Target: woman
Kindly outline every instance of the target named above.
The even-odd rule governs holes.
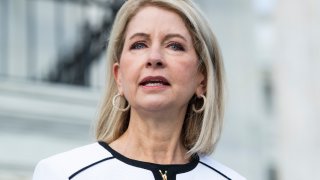
[[[221,129],[223,109],[223,65],[215,38],[212,32],[200,12],[190,0],[127,0],[118,13],[111,34],[107,54],[109,66],[108,88],[97,128],[97,143],[78,148],[43,160],[37,166],[33,180],[92,179],[155,179],[159,180],[184,179],[202,179],[218,180],[227,179],[240,180],[245,179],[230,169],[209,158],[219,137]]]

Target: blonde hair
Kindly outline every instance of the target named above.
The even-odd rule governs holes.
[[[109,39],[109,44],[107,50],[107,61],[108,66],[107,73],[107,86],[105,96],[96,130],[96,136],[98,140],[102,140],[110,143],[118,138],[125,132],[129,125],[130,111],[123,112],[113,108],[112,99],[117,94],[117,86],[112,73],[113,64],[119,61],[123,48],[126,29],[127,25],[135,14],[143,7],[148,6],[154,6],[166,9],[177,13],[184,21],[193,39],[194,47],[199,58],[200,70],[206,77],[206,94],[207,101],[204,112],[199,113],[195,113],[191,107],[193,103],[197,107],[202,106],[203,102],[194,97],[190,100],[183,126],[181,134],[183,144],[188,150],[187,155],[192,155],[196,153],[208,155],[212,153],[216,145],[221,133],[223,118],[223,64],[219,48],[215,36],[201,12],[191,0],[127,0],[117,14],[113,26]],[[127,106],[127,102],[120,102],[120,106],[124,107]]]

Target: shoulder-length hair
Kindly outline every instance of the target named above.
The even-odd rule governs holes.
[[[154,6],[175,12],[182,18],[192,37],[194,47],[198,56],[200,71],[206,76],[206,91],[205,95],[207,99],[204,111],[200,113],[195,113],[191,108],[193,103],[197,107],[201,107],[203,102],[194,96],[190,101],[186,114],[181,134],[183,144],[188,151],[187,155],[190,156],[197,153],[207,155],[212,153],[216,145],[221,133],[223,118],[223,76],[224,72],[221,54],[214,34],[198,7],[190,0],[127,0],[123,5],[117,14],[113,26],[109,39],[107,51],[107,86],[96,130],[96,136],[97,140],[102,140],[110,143],[120,137],[128,128],[130,116],[130,111],[123,112],[113,108],[112,101],[113,97],[117,94],[117,86],[112,73],[113,64],[119,61],[123,48],[127,25],[135,14],[143,7],[148,6]],[[121,102],[121,106],[125,107],[128,102]]]

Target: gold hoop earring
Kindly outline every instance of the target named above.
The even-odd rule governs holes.
[[[121,97],[120,98],[123,96],[119,93],[118,93],[113,97],[112,102],[112,104],[114,108],[122,112],[124,112],[128,110],[129,110],[130,106],[129,102],[128,105],[128,106],[124,108],[122,108],[116,105],[116,102],[117,98]]]
[[[206,106],[206,98],[203,94],[199,96],[203,99],[203,104],[201,108],[200,109],[196,109],[195,105],[193,103],[192,108],[192,109],[195,113],[199,113],[203,112]]]

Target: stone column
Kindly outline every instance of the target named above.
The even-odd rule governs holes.
[[[275,53],[275,63],[276,103],[277,107],[278,135],[278,145],[279,149],[278,158],[278,162],[280,166],[280,180],[319,179],[320,175],[319,166],[320,168],[320,132],[318,128],[320,117],[319,109],[320,105],[319,88],[319,70],[320,66],[319,45],[320,40],[319,35],[320,30],[319,17],[320,6],[318,0],[279,0],[276,13],[276,31],[277,35]]]

